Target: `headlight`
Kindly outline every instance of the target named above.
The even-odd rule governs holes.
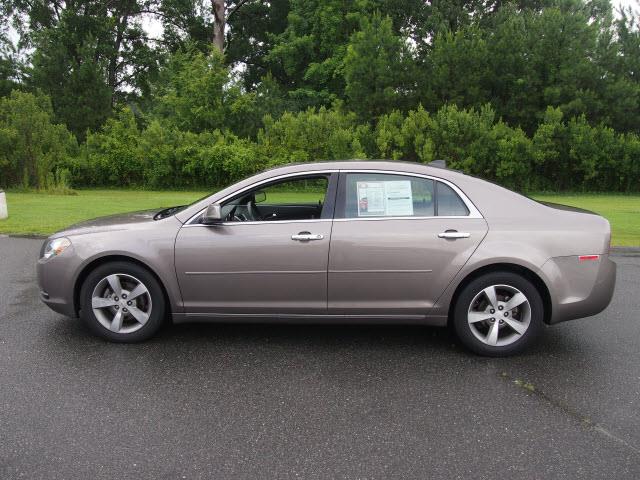
[[[67,248],[71,245],[70,239],[63,237],[48,241],[45,247],[42,257],[46,259],[59,255]]]

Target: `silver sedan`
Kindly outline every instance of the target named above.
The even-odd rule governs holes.
[[[118,342],[138,342],[153,336],[165,321],[244,321],[405,323],[452,327],[463,344],[478,354],[497,356],[513,354],[528,346],[546,325],[599,313],[609,304],[615,285],[615,263],[609,259],[610,227],[606,219],[587,211],[537,202],[489,182],[446,169],[404,162],[352,161],[292,165],[263,172],[187,206],[107,217],[77,224],[46,239],[37,265],[41,299],[56,312],[82,319],[99,337]]]

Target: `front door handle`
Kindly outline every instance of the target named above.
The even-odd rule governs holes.
[[[312,234],[309,232],[300,232],[299,234],[295,234],[291,236],[292,241],[293,240],[300,241],[308,241],[321,240],[325,237],[321,234]]]
[[[440,238],[451,239],[468,238],[470,237],[470,233],[464,232],[459,232],[455,230],[448,230],[446,231],[438,234],[439,239]]]

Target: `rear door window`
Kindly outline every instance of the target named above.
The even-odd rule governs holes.
[[[358,219],[369,218],[400,217],[465,216],[469,215],[469,210],[455,191],[445,183],[428,178],[381,173],[363,173],[346,173],[341,176],[341,183],[339,191],[337,217]]]
[[[368,173],[346,173],[344,177],[342,210],[344,218],[399,217],[418,217],[433,216],[435,211],[434,202],[434,181],[430,179],[399,175]]]

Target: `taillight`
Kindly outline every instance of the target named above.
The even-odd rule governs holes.
[[[600,257],[600,255],[582,255],[578,257],[578,258],[580,262],[585,261],[597,261]]]

